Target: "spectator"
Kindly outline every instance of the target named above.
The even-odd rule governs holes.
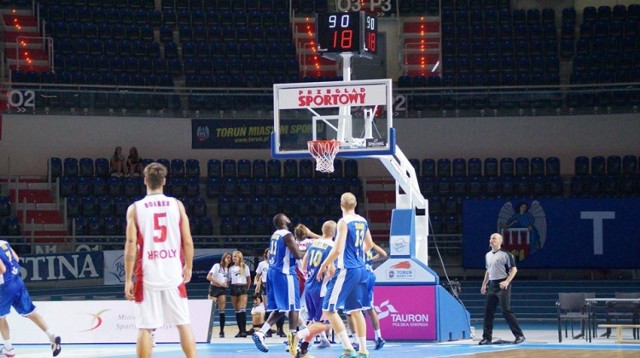
[[[229,267],[231,264],[232,258],[230,253],[224,253],[219,263],[214,264],[207,276],[207,280],[211,282],[208,292],[208,298],[214,302],[217,306],[219,317],[219,322],[220,326],[219,337],[224,339],[224,330],[226,318],[225,312],[226,304],[226,292],[229,285]]]
[[[239,338],[243,338],[247,336],[246,327],[246,322],[247,293],[251,285],[251,278],[249,266],[244,263],[243,254],[239,251],[234,251],[232,257],[233,265],[229,267],[230,287],[230,292],[232,304],[235,311],[237,324],[240,332],[234,337]]]
[[[110,172],[112,176],[119,176],[121,177],[125,175],[127,171],[126,162],[124,155],[122,153],[122,147],[117,146],[110,160]]]
[[[264,306],[262,295],[256,293],[253,298],[253,306],[251,310],[252,320],[252,327],[247,334],[251,334],[255,333],[255,331],[260,329],[264,323],[265,309],[265,304]]]
[[[142,175],[143,166],[142,165],[142,160],[139,155],[136,147],[131,147],[129,153],[126,164],[128,170],[128,174],[132,176],[137,174],[138,175]]]

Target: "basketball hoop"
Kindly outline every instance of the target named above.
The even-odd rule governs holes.
[[[335,140],[316,140],[312,141],[307,141],[308,149],[311,154],[316,160],[316,170],[325,173],[330,173],[334,172],[334,159],[339,151],[340,143],[342,142]]]

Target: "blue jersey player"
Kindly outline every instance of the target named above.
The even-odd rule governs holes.
[[[368,357],[368,352],[366,348],[366,324],[361,310],[371,308],[369,293],[369,272],[365,265],[365,253],[374,246],[366,219],[354,212],[357,204],[356,196],[348,192],[341,195],[340,204],[343,216],[338,222],[335,246],[322,264],[316,278],[322,280],[326,274],[333,276],[327,287],[327,293],[323,302],[323,309],[336,334],[340,339],[345,351],[340,357]],[[354,320],[356,334],[360,343],[358,355],[351,344],[343,322],[338,314],[339,309],[352,315]]]
[[[269,269],[267,273],[267,310],[272,311],[264,325],[251,336],[258,349],[263,352],[269,352],[265,342],[265,336],[273,324],[278,321],[288,311],[290,331],[295,331],[299,318],[298,312],[300,308],[300,296],[298,280],[296,273],[296,260],[302,258],[303,254],[298,248],[295,238],[288,228],[291,223],[290,219],[283,213],[274,215],[273,222],[277,230],[271,235],[269,250]]]
[[[6,318],[12,307],[20,314],[34,322],[41,330],[47,334],[51,343],[52,353],[54,357],[60,354],[61,350],[61,338],[53,333],[48,327],[42,316],[38,314],[24,283],[20,275],[20,268],[18,256],[7,241],[0,240],[0,332],[4,341],[4,346],[0,349],[0,353],[4,357],[14,357],[15,353],[10,340],[10,329]]]
[[[322,237],[313,241],[307,250],[302,263],[302,269],[306,271],[306,277],[304,293],[310,325],[295,334],[288,335],[289,349],[290,353],[297,358],[308,358],[308,347],[313,338],[318,334],[325,331],[329,328],[328,321],[323,318],[323,309],[322,311],[323,300],[326,293],[326,286],[329,280],[327,275],[321,282],[315,279],[321,265],[328,256],[331,250],[334,246],[333,238],[335,233],[337,224],[333,221],[326,221],[322,227]],[[298,343],[301,339],[302,343],[298,351]]]

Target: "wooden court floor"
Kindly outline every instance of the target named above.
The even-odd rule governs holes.
[[[535,358],[568,357],[582,358],[605,357],[625,358],[640,357],[640,344],[619,345],[591,343],[578,346],[541,343],[527,343],[516,346],[499,345],[489,346],[478,346],[476,342],[440,343],[388,342],[383,349],[378,351],[370,350],[370,357],[434,358],[455,357],[492,357]],[[235,357],[239,358],[270,357],[286,358],[291,357],[285,350],[285,345],[281,342],[269,343],[271,350],[267,353],[259,352],[250,340],[243,340],[239,342],[225,343],[198,344],[198,358],[218,358]],[[72,345],[64,345],[60,357],[73,358],[128,358],[135,357],[135,346],[131,344],[76,344]],[[49,346],[45,345],[15,345],[16,355],[22,358],[39,358],[50,356]],[[183,357],[179,344],[170,344],[159,344],[154,349],[153,357],[164,358],[174,358]],[[336,346],[322,350],[313,349],[309,352],[316,358],[331,357],[338,357],[342,351],[341,347]]]

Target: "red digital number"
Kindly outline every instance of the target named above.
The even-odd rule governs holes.
[[[165,242],[167,238],[166,213],[158,213],[154,214],[154,232],[153,241],[158,243]],[[160,231],[160,235],[158,236],[155,235],[155,231]],[[161,218],[164,219],[162,224],[160,221]]]
[[[334,31],[333,36],[333,48],[336,48],[344,50],[351,50],[352,48],[353,34],[353,30],[348,29],[341,31]]]
[[[376,34],[374,33],[369,33],[368,36],[368,42],[367,47],[371,53],[376,51]]]

